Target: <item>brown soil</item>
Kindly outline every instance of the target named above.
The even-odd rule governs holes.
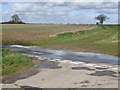
[[[2,39],[3,41],[16,42],[25,42],[33,40],[37,40],[44,39],[46,38],[55,36],[61,33],[69,32],[73,32],[82,30],[86,30],[91,29],[97,27],[95,26],[87,25],[89,26],[83,26],[79,28],[81,29],[70,30],[70,31],[65,29],[60,31],[59,29],[59,31],[55,30],[28,30],[30,31],[26,30],[20,30],[16,31],[18,30],[3,31],[2,34]]]
[[[120,41],[111,41],[114,43],[120,43]]]
[[[28,31],[19,31],[13,30],[11,31],[4,31],[2,34],[2,38],[3,36],[2,40],[5,41],[26,41],[35,40],[47,38],[49,37],[49,34],[45,31],[38,31],[34,30]]]

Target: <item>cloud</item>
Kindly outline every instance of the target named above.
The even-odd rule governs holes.
[[[88,23],[89,20],[89,23],[94,23],[95,21],[93,17],[94,16],[97,14],[101,13],[108,14],[117,14],[117,3],[115,2],[75,2],[77,1],[71,2],[66,2],[66,0],[62,0],[59,2],[43,2],[37,3],[39,2],[27,3],[13,3],[11,8],[10,10],[6,10],[3,12],[3,16],[7,15],[7,18],[9,15],[9,17],[13,14],[18,14],[21,18],[23,20],[26,22],[41,22],[47,23],[51,22],[56,23],[56,22],[61,23],[69,23],[67,22],[76,23]],[[90,16],[90,14],[91,12],[93,16]]]
[[[12,10],[15,11],[30,11],[31,9],[29,8],[33,7],[32,4],[29,3],[25,4],[16,3],[12,6]]]
[[[117,14],[118,13],[118,9],[101,9],[97,10],[97,13],[101,13],[108,14]]]
[[[66,2],[119,2],[119,0],[0,0],[2,2],[61,2],[59,3]]]
[[[55,4],[51,3],[45,3],[47,4],[43,3],[36,3],[38,4],[34,3],[33,4],[29,3],[25,4],[15,3],[12,7],[12,11],[15,13],[20,14],[24,13],[25,14],[32,14],[41,15],[45,14],[52,15],[50,14],[58,15],[62,15],[68,12],[69,10],[70,12],[69,8],[61,8],[59,7],[60,8],[57,7],[57,9],[52,6],[57,6],[59,5],[57,5],[54,3]],[[8,12],[6,13],[5,11],[6,15]],[[52,4],[54,5],[51,5]]]
[[[34,5],[30,3],[23,4],[17,3],[16,3],[12,6],[12,10],[18,12],[40,12],[38,13],[43,12],[48,12],[49,14],[53,12],[56,12],[55,7],[54,9],[55,6],[64,7],[64,10],[60,10],[59,12],[69,11],[74,10],[89,9],[95,9],[96,11],[96,12],[100,13],[98,12],[103,13],[101,12],[105,13],[112,14],[112,11],[114,15],[116,11],[117,14],[117,12],[118,4],[114,2],[56,2],[58,3],[54,2],[46,2],[44,3],[34,3]]]
[[[118,8],[118,3],[114,2],[77,2],[79,3],[75,2],[73,3],[76,7],[76,9],[114,9]]]

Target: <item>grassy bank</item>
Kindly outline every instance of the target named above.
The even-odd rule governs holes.
[[[89,30],[80,31],[74,32],[69,32],[57,35],[57,36],[46,39],[33,41],[34,45],[41,46],[47,48],[63,50],[79,51],[88,52],[95,52],[107,54],[118,56],[118,26],[116,25],[105,25],[101,27],[100,25],[99,27]]]
[[[33,63],[31,59],[15,51],[4,49],[2,49],[2,75],[6,75],[17,72],[18,70],[22,70],[24,67],[28,67],[33,65]]]

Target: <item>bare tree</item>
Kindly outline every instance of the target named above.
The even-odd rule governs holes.
[[[97,20],[99,20],[100,24],[103,24],[103,21],[105,21],[110,18],[106,16],[107,15],[101,14],[96,17],[94,18]]]

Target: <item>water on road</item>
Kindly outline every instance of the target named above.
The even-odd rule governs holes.
[[[120,60],[118,57],[110,55],[104,54],[95,53],[83,52],[74,52],[62,51],[56,50],[44,49],[40,47],[34,46],[28,46],[14,45],[10,45],[8,46],[2,46],[2,48],[4,48],[18,51],[18,52],[22,53],[22,54],[32,58],[41,59],[54,59],[65,60],[80,61],[90,63],[102,63],[115,64],[117,65],[118,64],[118,60]]]

